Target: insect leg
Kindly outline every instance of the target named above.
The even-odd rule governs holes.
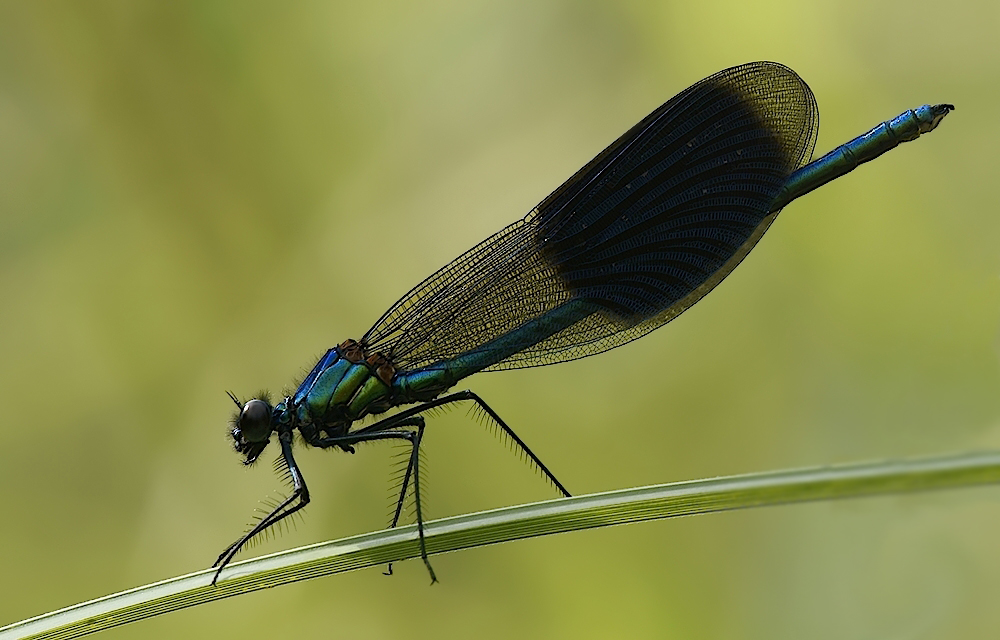
[[[412,455],[406,469],[393,517],[389,528],[396,528],[400,517],[409,483],[414,471],[413,459]],[[424,417],[417,416],[392,425],[395,427],[410,426],[416,426],[422,432],[425,424]]]
[[[345,436],[310,439],[310,444],[325,448],[337,446],[356,444],[361,442],[394,439],[404,439],[409,441],[412,445],[406,476],[391,528],[395,526],[398,520],[409,479],[413,480],[420,555],[430,575],[433,584],[437,579],[427,555],[420,496],[419,475],[419,449],[424,430],[424,419],[420,417],[408,416],[400,419],[397,415],[376,424],[391,422],[390,426],[374,431],[370,427]],[[404,426],[417,426],[417,431],[403,431],[395,430]],[[391,573],[391,563],[388,571]]]
[[[418,536],[420,545],[421,557],[431,577],[431,584],[438,581],[427,556],[421,508],[419,478],[419,450],[424,430],[424,425],[420,424],[414,438],[412,439],[413,445],[410,465],[414,469],[413,477],[415,497],[415,503],[417,515]]]
[[[284,432],[278,435],[282,453],[292,478],[293,484],[293,493],[276,507],[246,534],[230,546],[223,552],[212,566],[218,568],[212,580],[214,586],[222,570],[232,559],[239,550],[252,538],[266,529],[303,508],[310,502],[309,493],[303,477],[292,454],[292,433]],[[296,499],[298,503],[290,506]]]
[[[473,401],[489,415],[511,439],[521,451],[525,453],[551,483],[566,497],[571,497],[570,493],[539,458],[490,406],[476,394],[468,389],[441,397],[400,412],[355,432],[355,434],[383,431],[402,421],[436,407],[456,402],[467,401]]]

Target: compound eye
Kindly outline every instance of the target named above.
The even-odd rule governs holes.
[[[270,425],[270,421],[272,409],[268,403],[259,399],[252,399],[245,404],[239,416],[237,426],[244,439],[248,442],[266,442],[272,430]]]

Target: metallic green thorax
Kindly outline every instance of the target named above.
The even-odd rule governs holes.
[[[397,370],[384,355],[367,353],[361,345],[351,339],[328,351],[301,384],[295,394],[275,407],[272,422],[275,426],[290,423],[299,428],[306,437],[324,432],[333,437],[347,433],[352,422],[367,415],[382,413],[394,406],[428,401],[438,396],[464,378],[489,367],[569,327],[593,313],[595,309],[582,300],[574,299],[504,335],[460,356],[415,370]],[[953,107],[943,104],[909,110],[836,149],[792,174],[773,202],[767,224],[776,212],[793,200],[873,159],[897,146],[932,130]]]
[[[395,369],[379,354],[371,355],[365,354],[358,343],[349,340],[328,351],[300,385],[294,395],[276,406],[272,421],[274,425],[289,424],[299,427],[307,438],[324,432],[329,436],[344,435],[352,422],[369,414],[381,413],[395,405],[407,402],[393,397],[391,382]]]
[[[343,435],[352,422],[367,415],[381,413],[394,406],[430,400],[466,377],[573,324],[591,313],[587,306],[578,301],[570,301],[561,307],[470,353],[415,371],[396,371],[381,354],[366,354],[357,342],[350,340],[328,351],[301,384],[293,396],[275,407],[275,424],[286,424],[293,421],[297,427],[325,431],[329,436]]]

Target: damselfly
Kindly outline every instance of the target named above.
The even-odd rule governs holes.
[[[421,557],[432,579],[436,579],[427,557],[420,497],[418,455],[428,410],[455,402],[475,402],[565,497],[570,495],[562,483],[485,401],[471,391],[444,392],[476,372],[548,365],[597,354],[638,338],[678,316],[714,288],[747,255],[786,204],[904,142],[933,130],[953,105],[926,105],[909,110],[809,164],[818,131],[818,111],[812,91],[793,71],[776,63],[754,62],[718,72],[674,96],[615,141],[521,219],[488,238],[413,288],[389,309],[359,341],[348,340],[328,350],[293,393],[273,405],[265,393],[244,403],[230,394],[237,407],[231,434],[245,464],[253,463],[275,435],[280,447],[279,465],[289,475],[294,491],[218,557],[216,576],[248,540],[303,508],[309,501],[309,491],[293,456],[293,433],[310,446],[353,452],[357,443],[388,440],[404,441],[411,450],[390,528],[397,525],[412,482]],[[414,405],[367,426],[351,428],[357,420],[405,405]]]

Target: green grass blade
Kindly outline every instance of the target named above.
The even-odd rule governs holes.
[[[982,452],[902,461],[889,461],[742,475],[614,491],[505,508],[428,522],[425,528],[428,553],[435,554],[531,537],[665,518],[790,503],[971,486],[1000,482],[1000,452]],[[213,570],[205,570],[111,595],[0,628],[0,640],[19,638],[67,639],[203,603],[284,584],[418,557],[415,526],[411,526],[307,546],[229,565],[216,586],[210,586]]]

